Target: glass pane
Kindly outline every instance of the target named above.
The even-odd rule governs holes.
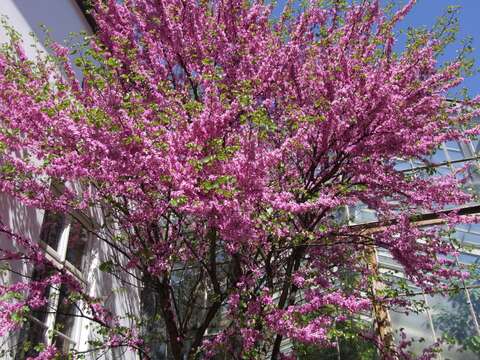
[[[478,153],[479,149],[480,151],[479,144],[479,140],[477,139],[473,140],[471,141],[473,142],[471,142],[475,153]]]
[[[400,171],[408,170],[412,168],[410,162],[408,161],[398,161],[395,165],[395,170]]]
[[[56,213],[47,211],[45,213],[40,235],[40,239],[55,250],[58,250],[59,243],[63,230],[65,226],[65,215],[60,213]]]
[[[35,357],[39,354],[34,349],[35,346],[39,344],[47,344],[47,327],[45,324],[47,318],[48,304],[46,304],[40,308],[36,309],[31,312],[31,316],[28,321],[25,322],[19,332],[18,342],[20,346],[18,351],[15,356],[15,360],[22,360],[31,357]],[[37,268],[32,272],[32,281],[40,281],[49,275],[49,271],[45,268],[41,269]],[[47,287],[44,291],[43,296],[47,299],[50,292],[50,287]]]
[[[397,309],[401,311],[390,311],[391,320],[393,329],[395,330],[397,334],[395,338],[398,342],[400,339],[398,332],[402,329],[406,333],[407,337],[412,338],[413,341],[408,350],[413,352],[417,355],[421,353],[424,348],[431,345],[437,340],[433,338],[433,334],[430,328],[427,312],[421,311],[413,311],[410,309]],[[422,296],[417,296],[415,297],[410,298],[420,302],[424,301]]]
[[[72,337],[75,320],[75,313],[76,307],[74,303],[68,299],[68,292],[66,288],[62,285],[60,289],[58,303],[55,325],[55,329],[69,338]],[[67,353],[70,348],[75,345],[71,341],[66,338],[62,336],[57,334],[55,337],[55,343],[58,349],[64,353]]]
[[[122,347],[116,347],[118,348],[113,348],[110,350],[111,354],[111,359],[114,360],[122,360],[126,357],[124,355],[126,351],[126,349]],[[155,359],[161,360],[165,360],[166,359],[166,355],[165,354],[166,350],[162,350],[164,351],[160,354],[155,354]],[[163,345],[163,348],[165,348],[165,345]]]
[[[38,352],[33,348],[39,344],[47,344],[47,328],[42,324],[32,319],[25,323],[19,333],[18,340],[18,349],[15,355],[15,360],[23,360],[29,358],[33,358],[38,356]]]
[[[459,151],[449,150],[448,152],[450,160],[451,161],[461,160],[465,158],[464,154],[463,153]]]
[[[465,233],[464,238],[463,238],[465,242],[470,244],[479,245],[480,247],[480,235],[478,234],[473,233],[469,232],[471,233]]]
[[[480,233],[480,224],[476,223],[475,224],[471,224],[470,227],[470,231],[478,233]]]
[[[441,166],[436,168],[435,167],[436,174],[441,176],[445,176],[450,174],[451,172],[450,168],[446,166]]]
[[[476,333],[470,307],[464,290],[460,290],[459,292],[448,297],[439,295],[429,296],[429,301],[432,311],[433,322],[437,336],[450,339],[452,343],[448,346],[444,346],[444,356],[449,359],[456,360],[478,359],[477,355],[480,355],[480,347],[476,346]],[[480,310],[476,307],[475,311]],[[474,298],[472,293],[472,301]]]
[[[445,144],[447,149],[450,150],[460,151],[460,147],[458,142],[456,141],[446,141]]]
[[[431,160],[432,162],[436,164],[442,163],[447,161],[447,160],[443,147],[441,147],[432,155]]]
[[[461,252],[459,258],[459,262],[465,264],[478,264],[479,262],[479,258],[476,256],[472,254],[465,253]]]
[[[55,346],[59,352],[60,351],[63,354],[68,354],[70,349],[74,348],[75,347],[75,343],[64,337],[59,334],[56,334],[55,339]]]
[[[40,308],[36,309],[32,311],[32,316],[41,322],[41,323],[45,323],[46,321],[48,309],[49,304],[46,304]],[[32,274],[32,280],[35,281],[40,281],[46,278],[46,277],[50,275],[48,269],[44,268],[35,268]],[[44,291],[43,293],[43,297],[47,299],[49,298],[51,287],[47,286]]]
[[[28,335],[28,341],[30,341],[32,345],[34,345],[42,343],[46,343],[47,339],[47,329],[45,325],[38,322],[34,320],[30,320]]]
[[[73,219],[70,227],[68,243],[67,247],[66,260],[68,261],[78,269],[82,270],[85,257],[88,235],[87,231],[83,225],[77,220]]]

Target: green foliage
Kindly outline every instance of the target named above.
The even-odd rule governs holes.
[[[335,360],[339,359],[346,360],[375,360],[379,359],[375,346],[369,341],[364,339],[360,334],[369,326],[359,319],[352,319],[337,325],[331,333],[331,335],[337,341],[337,347],[332,347],[324,348],[316,346],[300,344],[295,344],[294,348],[299,360],[316,360],[320,359],[325,360],[330,359]]]
[[[115,266],[113,261],[111,260],[107,260],[109,261],[102,262],[99,266],[99,270],[103,272],[109,273],[113,272]]]
[[[174,207],[178,207],[184,205],[188,202],[188,198],[186,196],[182,195],[171,199],[170,201],[170,205]]]

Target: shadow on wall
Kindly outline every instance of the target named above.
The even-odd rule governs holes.
[[[35,241],[37,240],[40,233],[40,229],[43,216],[43,211],[27,207],[23,205],[8,195],[0,193],[0,219],[4,224],[17,233],[21,234],[26,237]],[[5,244],[2,237],[1,245],[4,246]]]
[[[52,37],[55,41],[62,42],[67,39],[70,33],[90,29],[88,24],[85,19],[83,14],[77,5],[74,0],[65,0],[61,1],[55,0],[44,0],[40,1],[30,0],[13,0],[16,7],[30,26],[33,31],[38,34],[40,40],[44,41],[44,35],[40,25],[45,25],[49,30]]]
[[[114,276],[107,271],[102,271],[100,265],[113,259],[120,261],[110,247],[99,239],[92,239],[89,254],[87,282],[89,284],[91,296],[98,297],[103,299],[103,304],[114,314],[120,316],[120,324],[129,328],[133,327],[134,323],[128,314],[139,316],[140,312],[140,301],[139,288],[134,285],[137,280],[123,273],[117,274],[118,276]],[[136,355],[133,351],[119,348],[117,354],[110,352],[104,355],[103,359],[107,360],[111,359],[120,360],[133,360],[137,359]]]
[[[79,31],[86,31],[91,34],[91,29],[84,15],[78,6],[75,0],[44,0],[40,1],[36,0],[0,0],[0,14],[9,16],[9,23],[24,36],[26,47],[33,42],[26,38],[30,32],[34,32],[42,44],[47,38],[43,27],[48,28],[49,35],[53,40],[61,44],[66,45],[69,43],[77,43],[82,39],[78,36]],[[81,78],[81,72],[74,66],[77,76]],[[72,38],[72,34],[78,35]],[[34,54],[27,51],[27,53]]]
[[[42,211],[26,207],[5,194],[0,194],[0,219],[4,225],[25,237],[32,239],[33,241],[37,241],[39,236],[42,217]],[[24,274],[30,272],[32,267],[22,261],[9,261],[7,265],[5,262],[0,261],[0,285],[19,283],[27,279],[17,274]],[[5,235],[0,233],[0,249],[13,250],[18,250],[18,245]],[[4,338],[0,347],[12,348],[17,344],[16,334],[12,334]],[[4,270],[5,269],[11,269],[12,271]]]

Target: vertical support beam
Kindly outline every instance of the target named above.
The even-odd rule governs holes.
[[[475,309],[474,308],[472,300],[470,294],[470,292],[464,279],[462,279],[463,290],[464,290],[471,317],[478,337],[479,335],[480,337],[480,327]],[[455,256],[456,262],[457,267],[460,267],[460,264],[458,256]]]
[[[386,355],[393,359],[396,359],[395,352],[395,346],[392,326],[391,325],[391,321],[388,310],[384,303],[380,300],[378,295],[385,288],[385,284],[378,280],[379,273],[377,252],[374,246],[369,246],[366,251],[366,257],[367,265],[372,275],[371,288],[372,316],[373,314],[374,327],[376,334],[376,340],[379,345],[383,346],[383,355]]]
[[[429,324],[434,342],[437,342],[437,336],[434,325],[433,320],[432,314],[430,310],[430,306],[426,295],[424,291],[422,290],[423,299],[426,307],[425,311],[427,315]],[[443,360],[441,353],[437,355],[438,360]]]

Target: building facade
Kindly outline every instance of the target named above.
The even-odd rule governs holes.
[[[119,314],[130,313],[138,313],[139,302],[138,293],[124,290],[118,280],[99,270],[99,265],[111,256],[109,249],[98,242],[93,242],[85,228],[85,220],[80,216],[67,216],[25,207],[4,194],[0,194],[0,218],[5,225],[32,240],[38,242],[45,252],[48,259],[59,268],[63,268],[87,287],[89,296],[103,299],[113,313]],[[73,348],[80,352],[85,352],[87,358],[116,359],[136,359],[137,355],[122,349],[102,353],[102,349],[95,351],[90,343],[94,338],[94,325],[84,318],[63,315],[80,311],[64,302],[66,292],[61,288],[48,290],[49,304],[42,309],[33,313],[20,331],[0,339],[0,358],[22,360],[36,353],[30,346],[37,343],[53,344],[66,353]],[[6,24],[12,27],[22,35],[27,55],[32,58],[37,54],[33,45],[39,46],[40,50],[47,51],[41,44],[47,36],[61,44],[66,40],[73,44],[81,38],[80,32],[92,34],[92,23],[82,6],[83,2],[74,0],[1,0],[0,5],[0,12]],[[24,281],[23,275],[28,274],[37,279],[42,276],[41,271],[25,264],[0,262],[0,284],[8,284]],[[13,249],[16,245],[0,235],[1,248]],[[8,39],[4,28],[0,32],[0,42],[4,42]],[[92,218],[99,217],[95,214],[91,214]],[[38,43],[31,34],[38,38]]]

